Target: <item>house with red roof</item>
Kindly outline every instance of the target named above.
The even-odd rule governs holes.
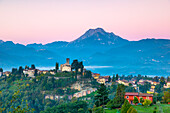
[[[140,98],[143,98],[144,100],[147,99],[152,101],[153,103],[153,94],[142,93],[134,92],[126,92],[125,95],[125,100],[126,98],[129,102],[129,103],[133,104],[134,97],[136,96],[138,98],[139,104],[140,102]]]

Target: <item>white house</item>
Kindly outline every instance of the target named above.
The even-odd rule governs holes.
[[[0,72],[0,78],[3,74],[3,72]]]
[[[28,75],[30,77],[34,77],[35,71],[35,69],[24,69],[23,71],[24,75]]]

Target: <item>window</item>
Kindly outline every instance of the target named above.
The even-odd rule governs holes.
[[[130,96],[126,96],[127,100],[129,97]]]

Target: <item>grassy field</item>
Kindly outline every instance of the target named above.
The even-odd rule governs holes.
[[[138,113],[153,113],[155,107],[157,107],[157,111],[156,109],[157,113],[158,113],[159,107],[158,105],[148,106],[150,107],[142,106],[138,106],[140,105],[136,106],[132,106],[137,110]]]
[[[161,104],[161,106],[163,110],[164,113],[170,113],[170,104]]]
[[[159,106],[159,105],[155,105],[147,107],[143,106],[138,106],[140,105],[134,106],[136,105],[132,106],[137,110],[138,113],[153,113],[155,107],[157,107],[157,111],[156,109],[157,112],[155,113],[160,113]],[[162,108],[164,113],[170,113],[170,104],[160,104],[161,109]],[[107,109],[106,108],[105,113],[117,113],[117,109],[109,110]]]
[[[106,109],[105,108],[105,113],[117,113],[117,109],[110,110]]]

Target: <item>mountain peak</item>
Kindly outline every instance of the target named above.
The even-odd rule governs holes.
[[[102,28],[97,28],[95,29],[90,29],[83,34],[80,38],[77,39],[80,40],[81,40],[92,36],[99,33],[103,35],[107,34],[107,32]]]
[[[96,47],[100,47],[99,46],[101,47],[111,46],[110,47],[113,45],[116,46],[114,45],[119,45],[128,43],[128,40],[126,40],[118,36],[113,33],[106,32],[104,29],[100,28],[95,28],[97,29],[90,29],[87,31],[81,36],[77,39],[69,43],[68,46],[81,47],[87,47],[94,46],[95,43]]]
[[[98,32],[102,33],[106,33],[103,28],[98,28],[94,29],[90,29],[85,33],[94,33]]]
[[[106,31],[104,29],[100,28],[95,28],[97,29],[90,29],[83,35],[90,36],[96,33],[100,33],[104,35],[105,33],[106,35]]]

